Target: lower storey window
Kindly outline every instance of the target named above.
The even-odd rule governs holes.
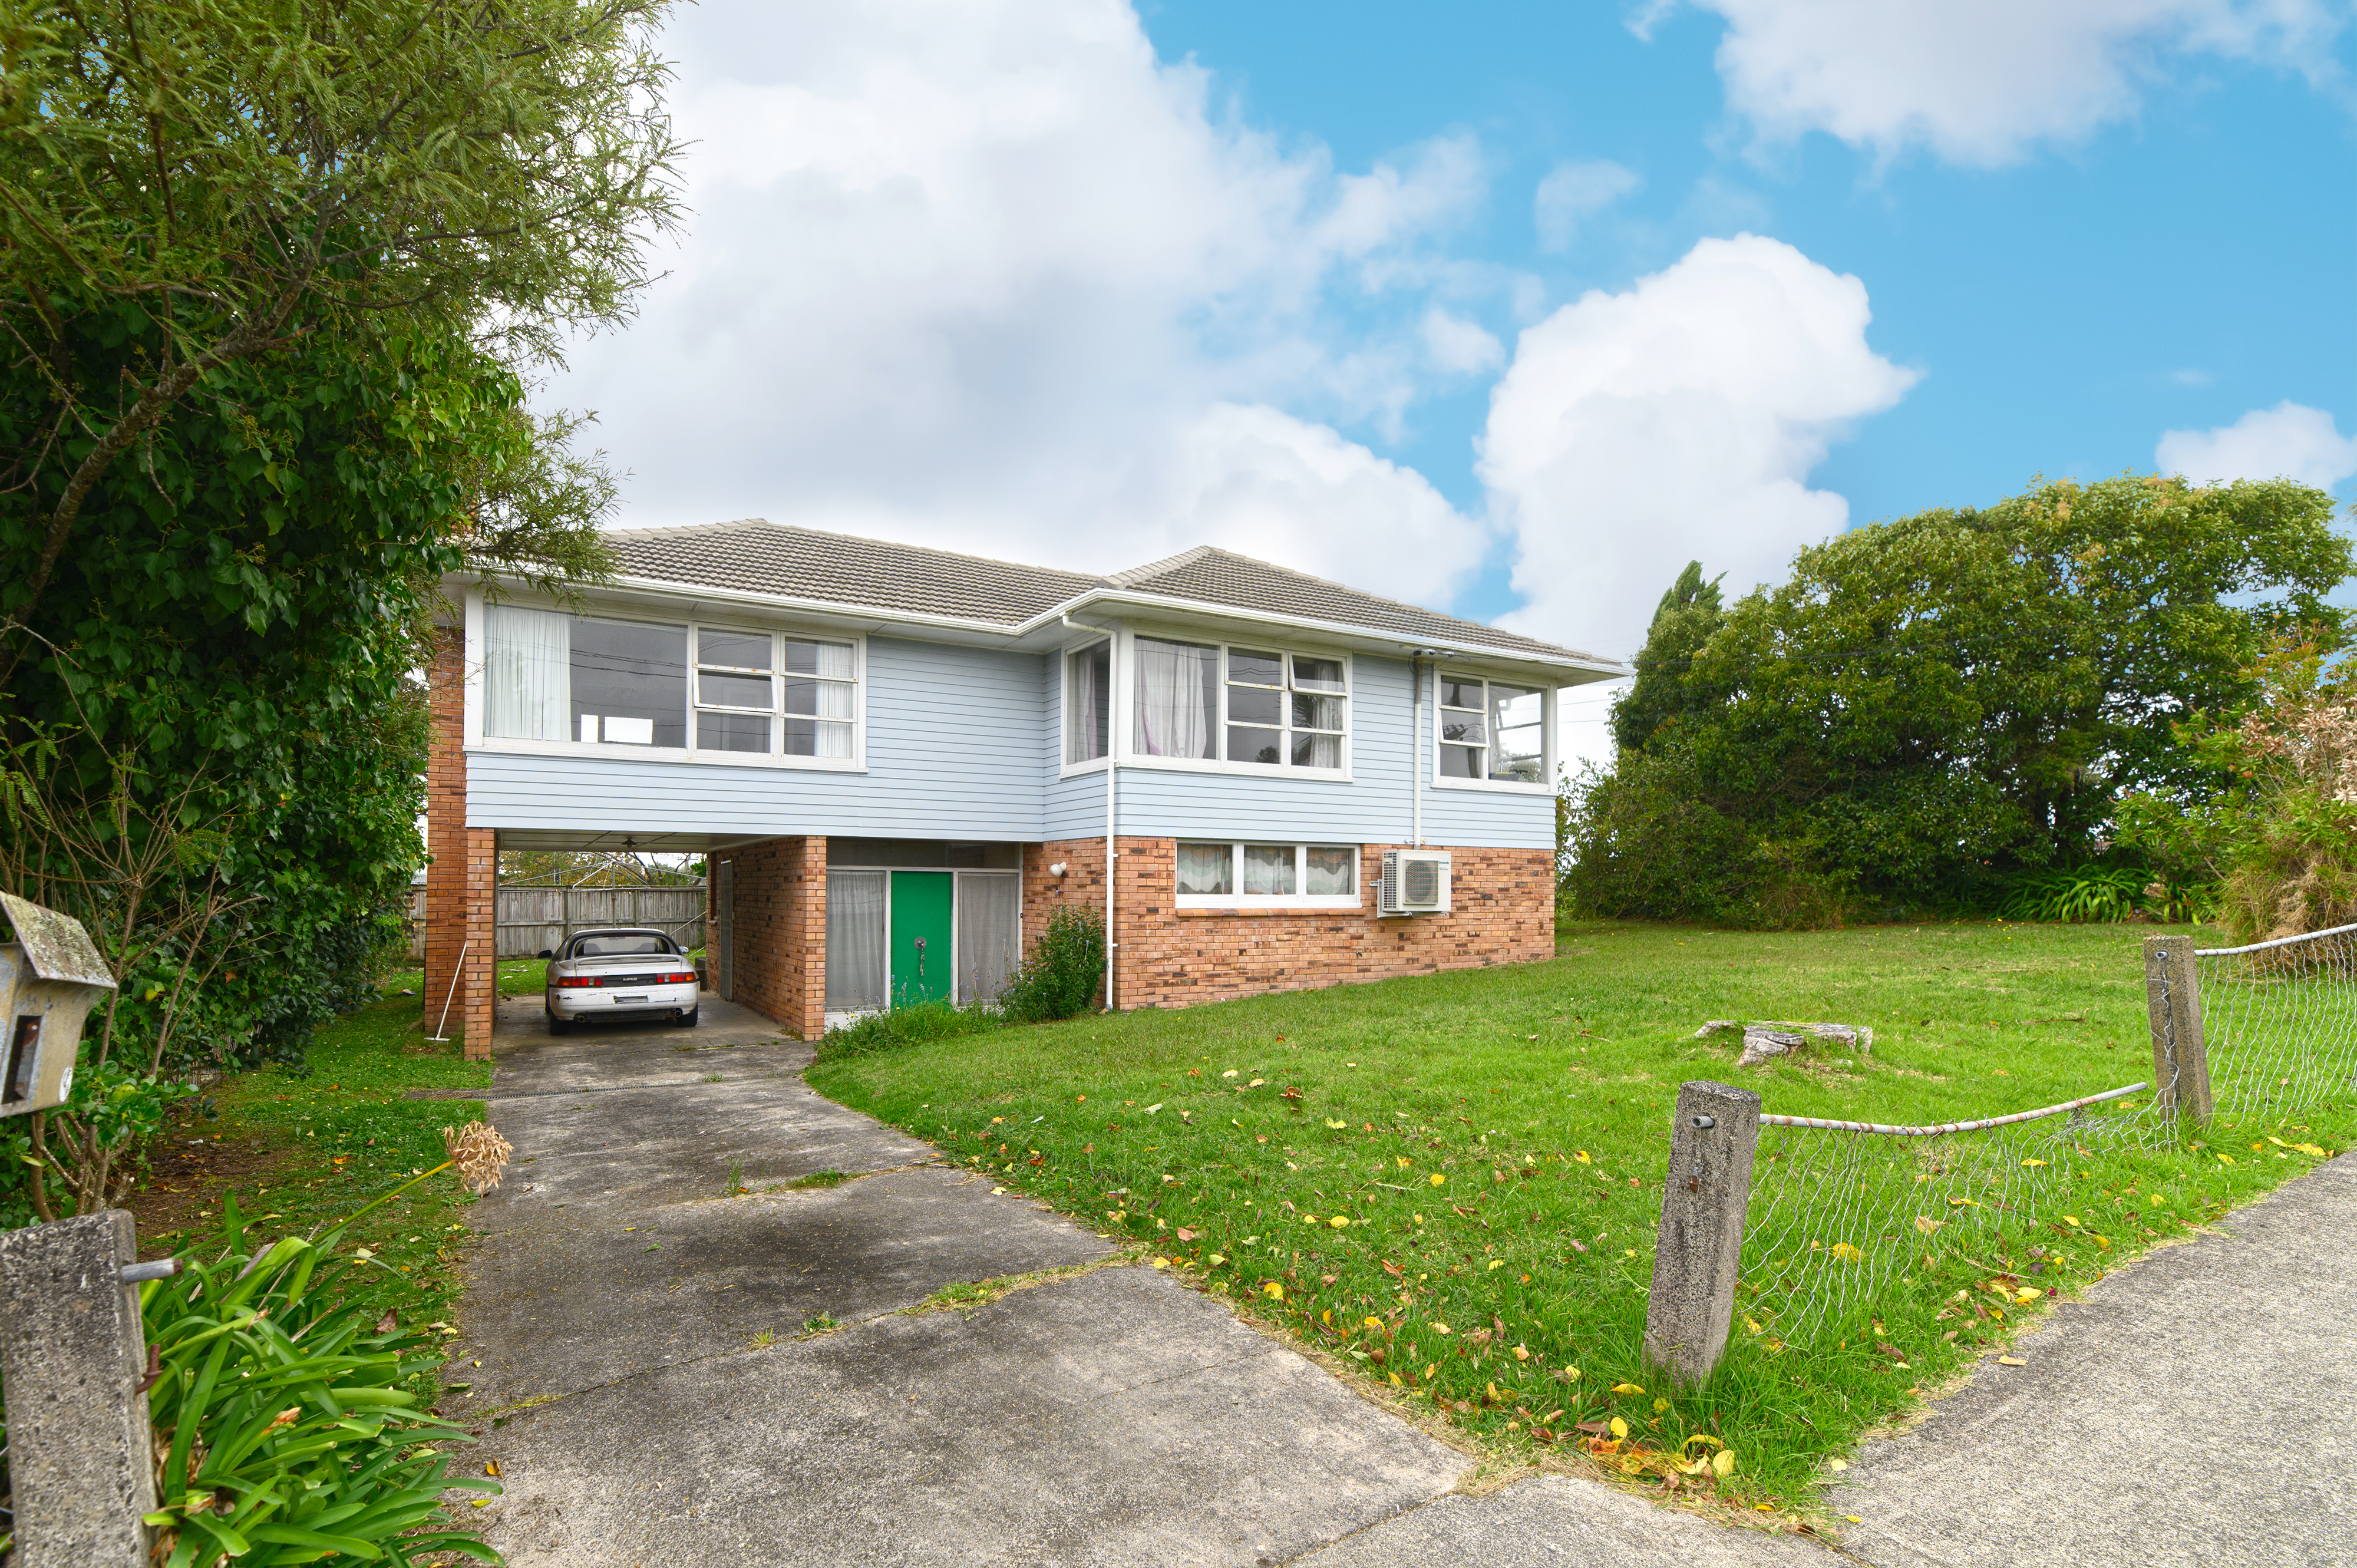
[[[1318,908],[1358,908],[1358,850],[1357,845],[1247,842],[1181,842],[1177,847],[1177,903],[1179,908],[1247,908],[1264,906]]]

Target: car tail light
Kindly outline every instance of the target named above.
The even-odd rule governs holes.
[[[557,979],[556,985],[561,988],[596,987],[603,983],[596,977],[571,977]]]
[[[695,977],[693,972],[674,972],[659,976],[657,983],[671,984],[694,983]]]

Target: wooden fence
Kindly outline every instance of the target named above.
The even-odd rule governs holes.
[[[497,888],[495,908],[496,954],[499,959],[533,957],[544,949],[555,950],[570,932],[595,927],[635,927],[662,929],[690,951],[705,945],[705,919],[706,902],[705,885],[700,883],[671,886],[578,887],[504,884]],[[412,956],[422,958],[425,906],[422,886],[413,895],[410,947]]]

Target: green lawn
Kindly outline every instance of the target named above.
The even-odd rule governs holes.
[[[2055,1161],[2035,1223],[1945,1249],[1894,1223],[1907,1268],[1842,1327],[1803,1346],[1740,1326],[1720,1372],[1696,1391],[1662,1388],[1640,1355],[1672,1101],[1682,1079],[1741,1080],[1776,1113],[1930,1122],[2025,1110],[2137,1081],[2151,1070],[2138,928],[1941,924],[1781,936],[1598,923],[1568,929],[1553,961],[968,1036],[823,1060],[807,1077],[823,1092],[932,1140],[1006,1184],[1150,1248],[1153,1256],[1453,1419],[1509,1460],[1578,1440],[1577,1423],[1625,1421],[1631,1447],[1672,1452],[1697,1434],[1738,1455],[1731,1481],[1689,1480],[1734,1501],[1806,1509],[1820,1467],[2019,1326],[2025,1277],[2066,1292],[2161,1238],[2182,1234],[2313,1163],[2289,1144],[2345,1148],[2357,1125],[2348,1100],[2263,1127],[2225,1125],[2163,1153],[2078,1151]],[[1873,1052],[1736,1072],[1734,1043],[1691,1038],[1706,1018],[1845,1021],[1875,1028]]]

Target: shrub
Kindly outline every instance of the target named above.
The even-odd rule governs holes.
[[[382,1266],[351,1254],[335,1255],[342,1227],[314,1238],[287,1237],[259,1250],[249,1248],[233,1197],[226,1200],[219,1256],[185,1260],[181,1275],[143,1286],[143,1320],[160,1373],[149,1394],[161,1467],[157,1557],[169,1568],[208,1568],[233,1558],[241,1568],[312,1562],[334,1554],[406,1565],[451,1552],[494,1563],[502,1560],[468,1530],[433,1528],[447,1488],[499,1493],[498,1482],[447,1474],[449,1458],[426,1444],[470,1441],[462,1428],[420,1407],[442,1358],[431,1337],[373,1322],[361,1271]]]
[[[2028,875],[2018,880],[1999,907],[1999,914],[2007,919],[2053,922],[2115,922],[2128,918],[2156,878],[2150,871],[2134,867],[2086,865]]]
[[[1103,919],[1094,912],[1066,906],[1057,909],[1019,969],[1002,990],[996,1004],[1007,1020],[1028,1024],[1073,1017],[1090,1009],[1101,992],[1106,952]]]
[[[1003,1026],[1006,1020],[996,1008],[984,1004],[961,1008],[947,1000],[927,1000],[902,1004],[884,1011],[865,1015],[845,1026],[831,1030],[823,1037],[822,1053],[826,1058],[862,1054],[880,1049],[985,1032]]]

